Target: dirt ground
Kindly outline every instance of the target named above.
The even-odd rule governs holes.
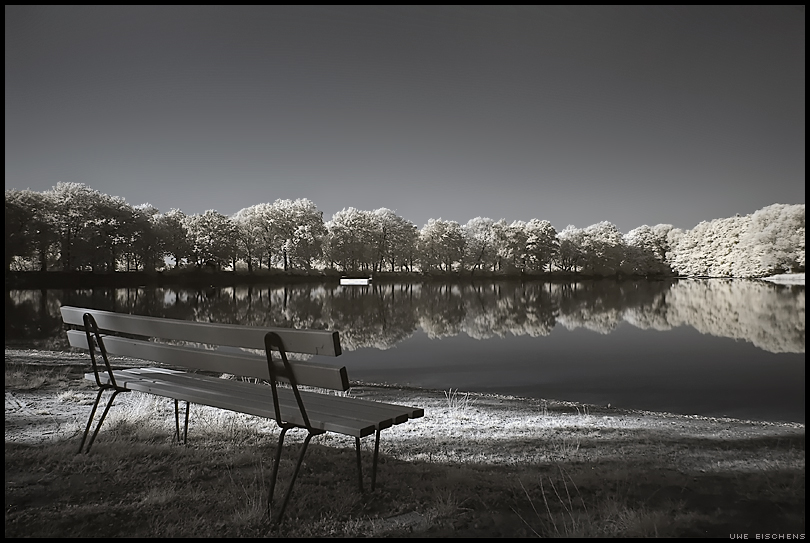
[[[606,487],[623,486],[623,512],[645,510],[656,523],[654,535],[729,537],[734,534],[804,536],[805,429],[803,424],[780,424],[623,410],[551,400],[535,400],[447,391],[407,390],[365,385],[352,388],[353,396],[424,407],[425,417],[384,431],[382,445],[383,465],[400,466],[402,475],[385,480],[379,503],[365,504],[343,521],[337,512],[328,533],[312,533],[318,535],[503,537],[545,535],[607,535],[602,526],[575,525],[573,513],[564,504],[553,509],[536,497],[539,488],[547,491],[550,484],[571,481],[584,504],[590,503],[591,524],[600,524],[608,513],[594,511],[604,506]],[[5,537],[56,535],[42,526],[58,518],[62,535],[126,535],[95,527],[85,517],[71,525],[76,503],[84,496],[105,496],[110,483],[102,478],[64,476],[27,462],[48,447],[66,443],[76,448],[96,391],[94,385],[81,377],[88,366],[86,354],[6,349],[5,426]],[[437,481],[446,481],[437,499],[418,497],[418,488],[439,488]],[[110,413],[137,409],[135,397],[118,403]],[[224,529],[221,535],[253,535],[257,533]],[[31,373],[47,376],[42,384],[31,383]],[[677,524],[676,517],[688,519],[666,532],[665,524]],[[118,360],[116,366],[137,365],[137,361]],[[571,529],[560,531],[565,522],[566,513],[571,519]],[[425,472],[434,479],[432,487],[424,486]],[[21,367],[27,373],[25,379],[13,377]],[[191,436],[201,420],[192,416]],[[491,488],[481,491],[481,481],[490,481]],[[388,510],[377,510],[381,503],[390,500]],[[167,535],[153,528],[145,535]],[[109,439],[102,430],[98,443]],[[146,454],[140,446],[132,454]],[[409,492],[394,487],[407,484]],[[268,421],[268,435],[274,431]]]

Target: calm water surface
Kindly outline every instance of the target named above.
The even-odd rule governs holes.
[[[746,280],[598,281],[564,284],[505,282],[441,284],[436,283],[350,286],[316,284],[230,287],[199,290],[164,288],[60,290],[12,290],[6,292],[6,339],[60,347],[65,345],[58,309],[63,304],[191,320],[262,326],[304,327],[339,330],[344,353],[337,361],[346,366],[353,380],[437,389],[490,392],[657,411],[804,423],[805,417],[805,288]]]

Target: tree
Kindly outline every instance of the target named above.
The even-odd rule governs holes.
[[[265,243],[265,239],[263,235],[262,220],[261,215],[255,206],[251,206],[240,210],[232,217],[236,226],[236,240],[239,257],[246,262],[249,272],[253,272],[254,266],[254,262],[258,262],[259,268],[261,264],[261,255],[268,253],[269,250]]]
[[[240,210],[235,218],[238,225],[243,225],[242,234],[246,237],[243,243],[249,243],[260,267],[264,255],[266,255],[267,268],[271,268],[277,237],[274,220],[275,211],[271,203],[261,203],[244,209]],[[241,251],[246,252],[247,248],[243,246]]]
[[[558,246],[557,233],[549,221],[541,221],[537,219],[532,219],[528,223],[523,221],[514,221],[508,225],[502,221],[494,226],[502,260],[509,271],[519,271],[523,273],[528,271],[543,272],[558,255]]]
[[[53,253],[52,248],[56,238],[54,210],[51,201],[44,194],[28,190],[9,189],[5,191],[5,270],[9,270],[15,258],[19,258],[24,266],[32,265],[41,271],[47,270],[49,260]]]
[[[291,239],[286,242],[285,246],[290,256],[290,265],[296,268],[302,268],[306,270],[311,270],[314,262],[322,258],[322,241],[325,234],[325,227],[319,227],[315,224],[301,224],[296,227]]]
[[[556,260],[554,264],[560,271],[578,273],[582,267],[585,257],[585,239],[586,235],[584,229],[577,228],[573,225],[569,225],[557,235],[559,246]]]
[[[531,219],[524,227],[526,234],[526,247],[525,251],[528,268],[532,271],[543,272],[547,270],[557,255],[559,248],[556,231],[549,221],[543,220]]]
[[[473,271],[477,269],[490,271],[494,269],[497,264],[497,249],[496,245],[495,220],[488,218],[484,218],[479,216],[468,221],[462,228],[462,233],[465,248],[463,262],[464,267]]]
[[[185,226],[187,230],[191,244],[191,253],[196,266],[213,265],[219,269],[225,264],[235,260],[236,250],[232,242],[236,235],[236,226],[230,218],[219,213],[214,210],[208,210],[201,214],[188,216],[185,221]]]
[[[116,271],[119,263],[125,252],[130,250],[136,234],[137,227],[134,209],[121,198],[99,193],[91,210],[91,216],[86,224],[89,245],[92,250],[90,265],[94,271]],[[139,226],[145,229],[149,227],[147,220]]]
[[[420,232],[418,244],[418,250],[422,265],[422,272],[430,271],[436,268],[447,271],[452,271],[454,264],[461,262],[464,254],[464,239],[460,224],[454,221],[446,221],[441,219],[430,219]]]
[[[741,240],[742,247],[751,257],[746,260],[757,264],[756,269],[743,269],[741,261],[735,271],[741,275],[769,275],[775,273],[805,271],[805,205],[772,204],[757,211],[752,214],[748,230]]]
[[[739,244],[741,238],[747,230],[751,218],[738,216],[729,218],[701,222],[693,229],[683,233],[679,238],[677,244],[671,252],[671,266],[679,275],[713,277],[728,277],[733,276],[734,262],[745,258],[740,250]]]
[[[775,204],[761,209],[750,215],[733,217],[701,222],[694,228],[679,235],[668,255],[672,267],[679,275],[721,277],[758,277],[786,271],[804,271],[805,261],[805,209],[803,204],[793,205]]]
[[[651,275],[670,274],[672,271],[667,262],[667,254],[670,250],[669,243],[669,234],[673,229],[672,225],[659,224],[654,227],[644,225],[630,231],[624,237],[626,248],[625,259],[621,266],[622,272],[634,275]]]
[[[163,259],[165,255],[164,240],[159,236],[158,225],[160,214],[159,210],[150,204],[148,203],[133,207],[132,221],[124,230],[124,234],[128,239],[124,252],[125,270],[142,269],[146,271],[153,271],[158,267],[165,267]]]
[[[262,211],[268,223],[266,230],[267,237],[274,254],[279,255],[285,271],[289,269],[291,265],[310,268],[313,261],[321,256],[322,239],[326,232],[321,213],[309,199],[297,199],[293,200],[277,200],[270,206]]]
[[[395,269],[397,264],[401,272],[405,268],[410,270],[416,257],[416,246],[418,238],[418,230],[415,224],[391,212],[391,214],[386,214],[385,221],[385,225],[388,230],[386,237],[387,243],[385,254],[390,264],[392,273]]]
[[[583,258],[581,271],[596,275],[612,275],[618,272],[625,255],[625,246],[623,236],[616,226],[609,222],[604,221],[590,226],[584,230],[582,244]]]
[[[120,243],[117,230],[121,220],[125,219],[127,214],[126,205],[123,199],[108,196],[79,183],[59,183],[44,194],[51,202],[54,213],[62,269],[66,271],[85,269],[115,268],[116,244]]]
[[[349,207],[334,214],[332,220],[327,223],[329,242],[329,250],[328,259],[336,264],[344,271],[368,270],[375,258],[373,247],[376,238],[372,213]]]
[[[164,214],[157,215],[152,218],[152,224],[157,236],[161,241],[161,258],[166,257],[170,257],[174,259],[174,268],[178,268],[181,260],[192,256],[192,247],[186,225],[187,217],[180,209],[172,209]]]
[[[527,267],[528,259],[527,248],[528,234],[526,230],[526,223],[522,221],[513,221],[510,225],[506,226],[501,229],[502,238],[505,243],[500,244],[502,256],[508,271],[512,272],[516,271],[525,272]]]

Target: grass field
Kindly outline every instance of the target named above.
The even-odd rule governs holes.
[[[805,517],[805,425],[763,423],[629,411],[557,401],[366,386],[353,387],[351,395],[425,407],[426,417],[383,431],[376,492],[361,494],[357,488],[353,440],[327,435],[313,439],[282,526],[273,528],[267,521],[267,490],[278,433],[274,422],[193,405],[187,447],[173,441],[174,423],[172,401],[132,392],[117,401],[90,455],[76,455],[80,436],[95,393],[91,383],[81,378],[84,359],[72,354],[6,350],[5,537],[585,537],[728,537],[733,534],[804,535]],[[284,490],[304,432],[293,432],[281,466],[280,489]],[[365,476],[370,472],[372,439],[364,447]]]

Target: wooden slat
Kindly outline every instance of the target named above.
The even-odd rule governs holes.
[[[316,392],[302,391],[301,395],[308,413],[315,413],[320,411],[337,413],[341,415],[365,420],[375,424],[380,429],[396,424],[400,424],[412,418],[417,418],[423,416],[423,410],[399,405],[354,398],[331,395]],[[195,379],[199,381],[201,387],[223,388],[222,380],[198,374],[194,375],[184,374],[175,375],[162,373],[162,370],[156,370],[152,368],[141,368],[136,370],[126,370],[130,372],[137,372],[147,378],[156,371],[162,374],[155,377],[171,382],[184,383]],[[226,388],[230,391],[249,398],[254,395],[258,398],[265,398],[270,387],[264,386],[256,386],[255,384],[229,380]],[[295,406],[295,400],[291,389],[278,388],[279,398],[287,398]]]
[[[213,372],[228,373],[240,376],[254,377],[266,380],[270,378],[265,357],[244,352],[240,354],[235,353],[163,344],[108,335],[102,336],[105,348],[110,355],[128,357]],[[346,367],[307,361],[290,361],[297,384],[336,390],[345,391],[350,387]],[[86,335],[84,331],[70,330],[67,334],[70,345],[77,348],[88,349]],[[280,360],[274,360],[279,371],[284,370]]]
[[[155,376],[152,380],[133,373],[130,370],[114,371],[119,386],[124,386],[130,390],[148,393],[202,405],[231,410],[262,417],[274,419],[275,415],[272,399],[272,391],[268,388],[263,397],[246,397],[229,393],[228,386],[232,381],[224,380],[219,390],[202,387],[197,383],[190,382],[186,383],[168,382]],[[364,437],[373,433],[376,425],[366,421],[332,412],[313,411],[310,415],[310,422],[313,428],[335,432],[356,437]],[[279,401],[283,420],[303,426],[303,419],[293,399],[279,395]],[[86,374],[85,378],[94,379],[93,374]],[[105,375],[101,382],[107,382],[109,378]],[[179,373],[179,376],[187,376],[191,374]],[[254,386],[257,390],[262,387]]]
[[[83,327],[83,314],[88,313],[93,315],[100,329],[122,333],[174,340],[264,350],[264,335],[271,331],[279,334],[287,351],[297,353],[332,356],[341,355],[341,350],[338,331],[305,330],[271,327],[266,328],[214,323],[201,323],[156,317],[150,317],[68,306],[61,306],[61,312],[64,323]]]

